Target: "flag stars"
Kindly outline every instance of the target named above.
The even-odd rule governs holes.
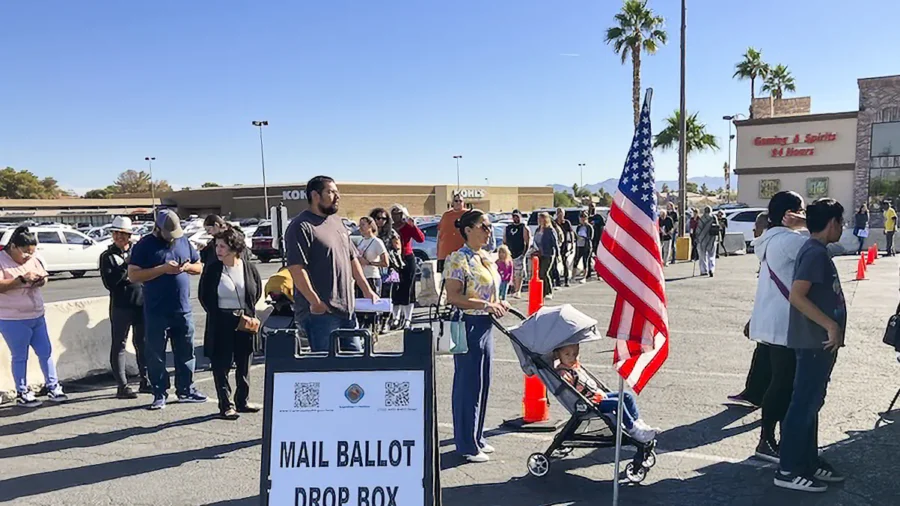
[[[633,192],[637,192],[638,191],[638,187],[637,185],[633,185],[631,188],[632,193]]]
[[[641,176],[637,173],[636,173],[632,176],[632,180],[636,182],[640,177]]]
[[[650,175],[651,174],[647,171],[644,171],[642,174],[642,178],[645,179],[649,179]]]
[[[650,198],[651,197],[647,194],[643,194],[641,198],[642,201],[647,202]]]

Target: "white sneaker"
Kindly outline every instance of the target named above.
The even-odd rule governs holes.
[[[523,298],[522,297],[521,293],[517,292],[514,295],[513,293],[513,298],[519,299]],[[898,360],[900,360],[899,358]]]
[[[638,442],[643,443],[647,443],[654,440],[657,434],[655,430],[650,429],[638,428],[636,425],[629,434],[629,436]]]
[[[54,388],[48,392],[48,400],[54,402],[60,403],[68,400],[67,396],[64,392],[61,386],[57,384],[55,388]]]
[[[16,405],[22,407],[31,408],[35,408],[41,406],[42,402],[36,398],[35,394],[31,390],[26,392],[21,392],[17,393],[16,401]]]
[[[661,432],[661,429],[657,427],[653,427],[651,426],[641,419],[639,419],[634,422],[635,426],[639,428],[653,431],[657,432],[657,434]]]
[[[586,280],[587,279],[583,278],[578,282],[581,284],[586,284]]]
[[[553,299],[553,295],[551,294],[544,296],[545,301],[546,300],[551,300]]]
[[[481,452],[485,454],[491,454],[495,452],[495,448],[489,444],[485,444],[485,445],[481,447]]]
[[[479,452],[478,454],[474,455],[466,455],[465,458],[467,462],[472,463],[482,463],[487,462],[491,459],[487,454],[483,452]]]

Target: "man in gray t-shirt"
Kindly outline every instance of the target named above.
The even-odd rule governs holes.
[[[371,289],[366,280],[347,229],[337,215],[340,194],[334,180],[325,176],[316,176],[307,183],[306,190],[309,208],[293,219],[285,233],[286,261],[295,286],[295,318],[298,326],[305,330],[312,351],[328,351],[330,335],[335,329],[357,329],[354,311],[354,300],[353,283],[355,282],[366,298],[376,301],[378,297]],[[358,337],[349,339],[343,338],[341,342],[341,350],[362,350]]]

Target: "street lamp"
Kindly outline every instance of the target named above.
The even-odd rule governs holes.
[[[151,202],[154,219],[155,222],[157,212],[156,207],[155,195],[153,175],[152,170],[152,162],[157,159],[154,157],[145,157],[145,159],[148,163],[148,169],[150,178],[150,182]]]
[[[745,116],[740,113],[735,113],[737,114],[723,116],[722,119],[728,122],[728,160],[726,176],[726,202],[730,201],[730,175],[733,171],[732,168],[731,157],[732,149],[731,145],[735,135],[731,133],[732,122],[740,117]]]
[[[457,179],[457,193],[460,189],[460,176],[459,161],[462,157],[462,155],[453,155],[453,157],[456,161]]]
[[[263,128],[269,124],[267,120],[257,121],[252,121],[252,125],[259,128],[261,159],[261,164],[263,184],[264,200],[265,211],[264,212],[264,216],[269,217],[269,212],[268,195],[267,191],[266,176],[264,159]]]
[[[583,187],[583,169],[586,165],[586,163],[579,163],[576,165],[578,165],[580,172],[580,182],[579,187]]]

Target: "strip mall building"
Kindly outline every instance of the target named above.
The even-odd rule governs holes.
[[[765,207],[772,195],[782,190],[794,190],[809,200],[824,197],[835,198],[846,207],[845,219],[850,219],[855,209],[865,202],[872,212],[872,225],[881,226],[881,216],[877,211],[883,201],[900,202],[900,76],[858,79],[859,110],[824,114],[810,114],[810,97],[804,97],[779,100],[757,99],[754,103],[754,119],[734,121],[737,128],[737,144],[735,172],[739,179],[737,200],[751,206]]]

